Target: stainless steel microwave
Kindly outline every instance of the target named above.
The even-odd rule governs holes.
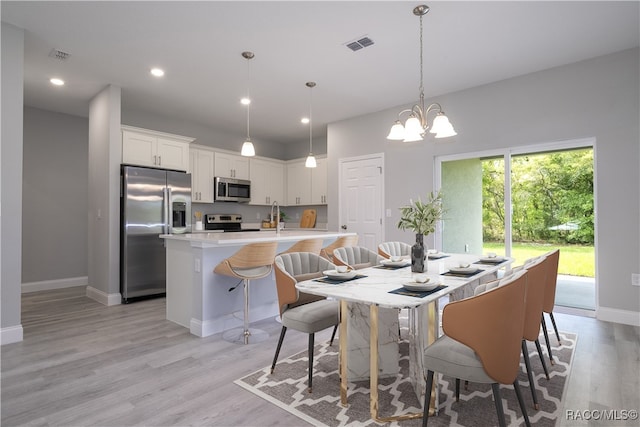
[[[247,180],[223,177],[214,177],[214,201],[221,201],[246,203],[250,202],[251,196],[251,182]]]

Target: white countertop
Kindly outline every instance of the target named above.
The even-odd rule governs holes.
[[[288,230],[286,229],[281,231],[278,235],[275,230],[271,231],[222,233],[218,232],[203,232],[179,234],[161,235],[159,237],[167,240],[189,242],[191,246],[200,247],[217,247],[239,245],[250,243],[275,241],[282,242],[296,241],[311,238],[321,238],[326,239],[335,238],[347,235],[352,235],[356,233],[321,231],[310,229]]]

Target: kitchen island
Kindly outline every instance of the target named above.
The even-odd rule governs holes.
[[[166,254],[166,315],[167,319],[190,329],[191,333],[200,337],[205,337],[230,329],[243,326],[244,299],[241,280],[216,274],[212,271],[222,260],[231,256],[244,245],[251,243],[276,241],[278,244],[277,253],[281,253],[298,241],[313,238],[323,238],[323,247],[342,236],[355,234],[337,232],[306,230],[283,230],[278,233],[272,231],[221,233],[222,232],[160,235],[165,240]],[[277,293],[273,273],[265,278],[251,281],[250,313],[249,317],[251,322],[279,315]]]

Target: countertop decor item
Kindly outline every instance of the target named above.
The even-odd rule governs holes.
[[[418,5],[413,10],[413,14],[420,17],[420,71],[419,104],[415,104],[412,108],[403,110],[398,114],[398,118],[392,127],[386,139],[395,140],[402,140],[404,142],[422,141],[427,130],[435,134],[435,138],[443,138],[457,135],[453,127],[442,109],[441,105],[437,103],[433,103],[426,107],[424,97],[423,74],[423,16],[429,12],[429,7],[426,5]],[[400,120],[400,116],[405,113],[410,113],[408,118],[403,126]],[[431,112],[436,114],[431,125],[427,120],[427,115]]]
[[[437,221],[441,220],[443,213],[442,200],[442,196],[440,192],[430,192],[425,203],[420,198],[416,201],[410,200],[410,204],[400,208],[401,212],[401,217],[397,225],[400,230],[410,230],[416,233],[416,242],[412,247],[411,254],[412,268],[412,272],[423,272],[425,269],[426,258],[425,256],[426,252],[423,241],[424,235],[428,235],[434,232],[436,227]]]

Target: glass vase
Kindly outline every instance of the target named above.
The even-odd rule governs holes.
[[[426,270],[425,256],[426,252],[423,240],[423,235],[418,233],[416,236],[416,243],[412,246],[411,251],[411,272],[422,273]]]

